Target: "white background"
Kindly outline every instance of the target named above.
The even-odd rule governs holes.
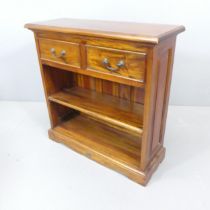
[[[210,0],[185,0],[173,0],[175,1],[163,0],[154,1],[148,0],[143,1],[137,0],[104,0],[89,0],[85,1],[79,0],[60,0],[56,1],[48,0],[35,0],[37,1],[21,0],[16,1],[8,0],[1,3],[0,14],[0,96],[0,100],[22,100],[43,101],[43,94],[38,63],[32,32],[23,28],[25,23],[30,22],[48,19],[53,19],[63,17],[91,19],[97,19],[144,22],[175,24],[181,24],[186,27],[186,31],[178,36],[175,59],[170,103],[174,105],[210,105],[210,8]]]

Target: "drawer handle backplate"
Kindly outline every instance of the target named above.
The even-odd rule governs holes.
[[[102,62],[105,68],[112,72],[116,72],[117,71],[121,68],[125,67],[125,62],[122,60],[121,60],[115,65],[118,67],[114,68],[111,66],[108,58],[104,58]]]
[[[66,51],[65,50],[61,50],[60,54],[58,56],[55,49],[56,48],[51,48],[50,51],[52,55],[58,58],[64,58],[66,54]]]

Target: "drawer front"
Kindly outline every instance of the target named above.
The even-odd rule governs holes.
[[[145,66],[146,54],[144,53],[140,53],[128,51],[111,49],[99,47],[89,46],[87,46],[87,69],[116,76],[125,77],[130,79],[137,80],[140,82],[144,82],[145,76]]]
[[[79,45],[75,43],[66,42],[48,39],[41,39],[43,38],[39,39],[39,43],[40,53],[41,59],[44,59],[59,63],[65,64],[76,67],[80,67],[80,52]]]

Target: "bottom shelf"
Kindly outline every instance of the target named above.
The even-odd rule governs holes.
[[[70,139],[76,140],[79,144],[83,144],[85,147],[89,147],[92,150],[96,151],[102,155],[112,159],[121,163],[127,164],[133,167],[137,168],[140,164],[140,138],[131,135],[126,133],[123,133],[106,125],[92,119],[85,115],[78,115],[67,121],[62,123],[58,127],[53,128],[53,131],[64,135]],[[86,150],[86,156],[90,155]]]
[[[164,156],[164,151],[159,152],[154,158],[155,160],[154,164],[151,160],[151,164],[146,171],[141,171],[140,168],[141,140],[140,138],[127,133],[124,133],[88,117],[88,116],[79,114],[72,118],[68,120],[49,130],[49,137],[54,140],[63,143],[74,150],[84,155],[89,158],[94,160],[100,163],[125,175],[131,179],[143,185],[147,183],[152,173],[158,165]]]

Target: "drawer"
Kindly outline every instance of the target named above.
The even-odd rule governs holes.
[[[135,80],[137,80],[140,82],[144,82],[145,76],[146,58],[146,54],[144,53],[133,52],[129,51],[112,49],[100,47],[91,46],[87,46],[87,70],[97,71],[103,73],[112,75],[120,77],[123,77]]]
[[[65,64],[76,67],[80,67],[80,52],[79,45],[75,43],[66,42],[62,41],[53,40],[49,39],[44,39],[40,38],[39,41],[40,55],[41,59],[49,60],[55,62]]]

